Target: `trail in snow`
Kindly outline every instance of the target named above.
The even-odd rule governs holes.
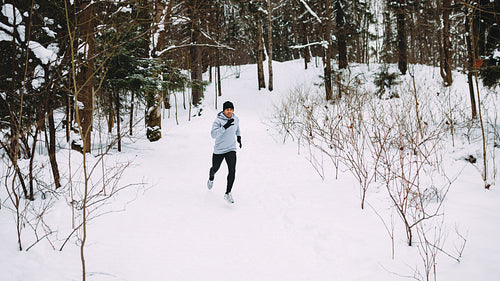
[[[216,176],[213,190],[208,191],[206,185],[213,147],[209,132],[217,111],[207,104],[202,116],[180,126],[166,128],[162,139],[145,150],[140,149],[139,165],[128,172],[143,175],[148,179],[154,179],[153,187],[128,207],[126,213],[112,214],[100,220],[92,230],[96,245],[89,247],[89,267],[105,272],[112,272],[129,280],[240,280],[365,280],[375,273],[387,280],[388,273],[378,266],[378,259],[382,256],[389,257],[390,246],[381,225],[377,224],[377,230],[370,228],[363,229],[363,221],[355,191],[341,194],[334,193],[335,189],[353,189],[352,183],[339,181],[335,184],[348,186],[330,186],[321,180],[309,163],[297,151],[296,145],[283,145],[272,138],[264,121],[270,113],[268,91],[254,91],[253,79],[233,81],[239,86],[227,85],[219,106],[226,100],[231,100],[240,119],[243,147],[239,149],[235,183],[233,193],[236,203],[230,206],[223,199],[226,181],[227,169],[224,162]],[[370,245],[364,237],[374,235],[387,240],[379,245]],[[359,255],[359,249],[365,249],[365,255]]]

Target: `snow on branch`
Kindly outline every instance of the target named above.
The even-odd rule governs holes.
[[[219,42],[214,39],[208,34],[202,30],[200,30],[200,33],[206,38],[218,45],[222,45]]]
[[[305,1],[306,0],[299,0],[305,7],[311,15],[315,17],[318,21],[320,23],[322,23],[321,19],[319,17],[309,6]]]
[[[323,47],[327,49],[328,47],[328,42],[326,41],[321,41],[317,42],[313,42],[308,44],[302,45],[300,45],[290,46],[291,49],[300,49],[308,47],[317,45],[321,45]]]
[[[168,52],[172,50],[178,49],[186,47],[198,46],[199,47],[206,47],[223,48],[227,49],[232,50],[234,51],[235,49],[226,45],[218,44],[217,45],[211,44],[183,44],[185,45],[181,45],[177,46],[175,45],[167,47],[167,48],[157,52],[156,53],[157,56],[161,56],[163,53]]]

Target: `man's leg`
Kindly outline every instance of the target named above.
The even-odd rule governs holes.
[[[225,154],[225,157],[228,168],[227,185],[226,194],[231,192],[233,184],[235,179],[236,161],[237,160],[235,151],[231,151],[231,152]]]
[[[224,154],[213,154],[212,159],[212,167],[210,168],[209,175],[209,180],[212,181],[214,180],[215,173],[219,170],[221,164],[224,158]]]

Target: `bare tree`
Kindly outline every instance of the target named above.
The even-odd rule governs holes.
[[[406,26],[405,16],[406,10],[406,0],[397,0],[396,6],[397,28],[397,34],[398,56],[398,66],[402,75],[406,74],[407,68],[407,49]]]
[[[257,31],[256,43],[257,47],[257,64],[258,84],[258,88],[259,90],[266,87],[265,83],[264,74],[263,62],[264,60],[264,48],[262,20],[258,12],[254,16],[257,23],[256,31]]]
[[[450,19],[449,19],[451,11],[451,6],[452,0],[444,0],[442,3],[442,16],[443,20],[442,41],[443,39],[442,46],[442,54],[440,72],[445,86],[450,86],[453,81],[451,70],[451,53],[450,30]]]
[[[85,43],[81,51],[84,55],[80,65],[82,69],[78,72],[72,74],[76,75],[75,82],[75,87],[77,90],[73,93],[77,102],[75,103],[78,108],[76,112],[78,122],[83,143],[83,152],[88,153],[91,149],[91,140],[94,103],[94,80],[95,58],[96,51],[95,38],[95,18],[94,5],[89,1],[81,0],[74,4],[81,6],[81,13],[78,13],[77,21],[76,25],[80,31],[78,35]],[[72,44],[76,44],[75,40]]]
[[[331,45],[332,47],[331,40],[331,23],[332,25],[330,6],[330,0],[325,0],[325,8],[323,18],[325,22],[325,27],[323,36],[325,43],[326,41],[326,46],[324,50],[325,54],[324,59],[324,82],[326,94],[326,100],[332,100],[333,98],[332,83],[331,78],[332,74],[331,65],[331,56],[332,50]]]
[[[471,105],[471,117],[475,120],[477,117],[477,108],[474,90],[473,76],[473,72],[474,60],[475,57],[473,49],[471,36],[466,36],[467,54],[467,78],[469,90],[469,94]],[[469,7],[466,5],[464,5],[466,11],[465,22],[465,26],[466,30],[471,30],[469,17]]]
[[[272,66],[273,54],[273,46],[272,25],[273,22],[272,17],[272,11],[273,11],[271,3],[272,0],[267,0],[267,23],[268,45],[267,51],[268,57],[268,89],[269,91],[273,91],[273,70]]]
[[[337,39],[338,55],[338,59],[339,69],[343,69],[347,68],[348,63],[347,58],[347,45],[346,41],[347,37],[345,23],[345,17],[343,4],[341,0],[335,0],[335,9],[336,31]]]

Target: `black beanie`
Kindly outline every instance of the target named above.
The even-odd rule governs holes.
[[[223,107],[223,111],[228,108],[230,108],[234,110],[234,107],[232,102],[228,101],[226,101],[225,103],[224,101]]]

